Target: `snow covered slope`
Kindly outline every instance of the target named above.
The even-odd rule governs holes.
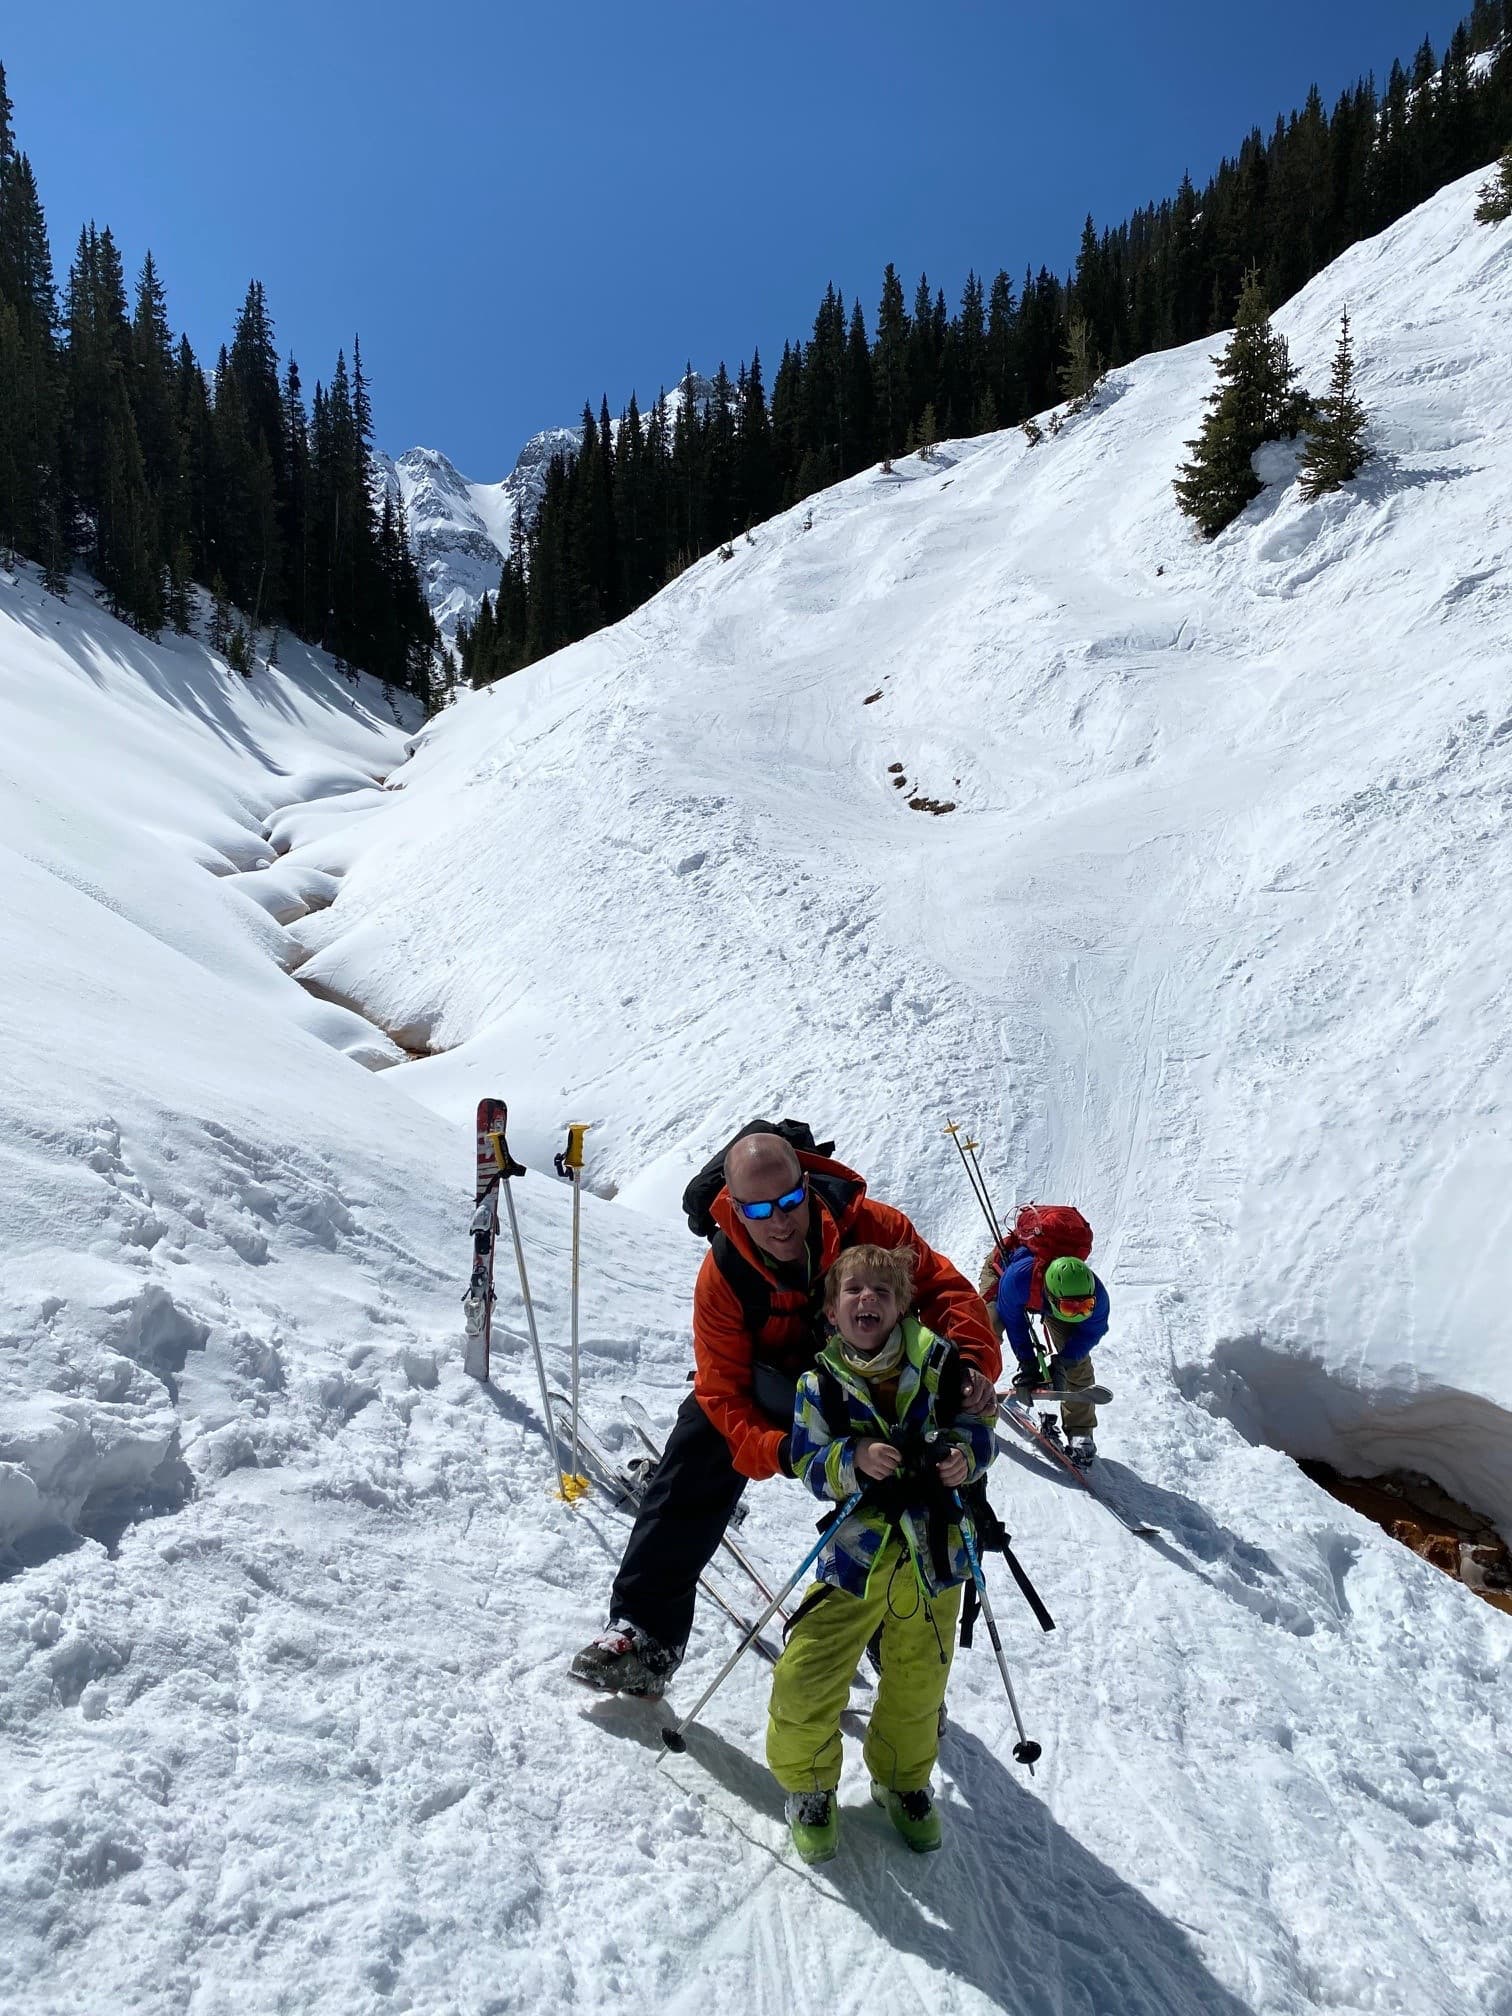
[[[958,1182],[936,1127],[949,1109],[978,1123],[1009,1193],[1074,1193],[1089,1207],[1125,1289],[1148,1288],[1186,1392],[1309,1455],[1422,1463],[1512,1525],[1512,1357],[1500,1311],[1512,1302],[1503,995],[1512,876],[1506,839],[1512,622],[1509,236],[1471,226],[1474,177],[1321,276],[1278,319],[1311,383],[1322,385],[1347,300],[1380,454],[1352,492],[1307,506],[1293,484],[1294,451],[1272,451],[1268,492],[1211,548],[1175,514],[1169,483],[1211,381],[1209,343],[1116,373],[1098,407],[1034,451],[1015,433],[843,486],[702,566],[630,622],[460,707],[430,732],[405,799],[310,937],[313,974],[453,1053],[423,1065],[412,1086],[456,1117],[494,1077],[540,1088],[526,1108],[543,1136],[579,1107],[597,1119],[600,1171],[661,1200],[752,1101],[811,1107],[886,1185],[942,1208]],[[965,1191],[947,1221],[958,1241],[976,1238]],[[915,793],[957,806],[939,819],[906,808]]]
[[[1384,454],[1353,494],[1306,508],[1284,474],[1216,547],[1193,544],[1167,485],[1210,378],[1205,349],[1144,361],[1037,451],[1009,436],[860,478],[691,571],[630,623],[447,711],[408,760],[381,698],[312,661],[242,684],[195,646],[148,647],[93,611],[0,583],[0,992],[10,1044],[0,1092],[0,1478],[0,2002],[6,2009],[534,2011],[549,2006],[1106,2016],[1512,2016],[1509,1622],[1314,1488],[1270,1443],[1426,1463],[1506,1520],[1506,1097],[1496,953],[1512,922],[1506,860],[1512,226],[1476,232],[1468,183],[1343,260],[1281,318],[1315,383],[1347,295]],[[949,1112],[977,1126],[1000,1196],[1076,1196],[1117,1299],[1102,1436],[1109,1489],[1158,1532],[1142,1543],[1026,1453],[1005,1452],[992,1491],[1061,1627],[1043,1639],[1006,1585],[997,1604],[1042,1767],[1023,1777],[998,1676],[983,1646],[959,1660],[941,1763],[948,1851],[906,1858],[847,1762],[842,1858],[821,1874],[794,1865],[762,1758],[766,1672],[742,1665],[682,1759],[663,1759],[652,1712],[574,1691],[562,1660],[596,1624],[627,1524],[602,1492],[575,1510],[553,1500],[519,1304],[505,1276],[493,1389],[464,1379],[457,1345],[473,1099],[508,1093],[516,1153],[543,1171],[568,1119],[596,1121],[584,1218],[585,1405],[605,1424],[630,1385],[664,1421],[682,1398],[695,1248],[675,1215],[682,1173],[754,1109],[806,1113],[963,1263],[983,1242],[940,1124]],[[543,1340],[560,1377],[567,1312],[567,1193],[536,1173],[518,1185]],[[779,1575],[811,1544],[812,1505],[776,1483],[751,1492],[748,1544]],[[396,1054],[345,1000],[432,1057],[375,1073],[309,1026],[328,1014],[369,1065]],[[676,1687],[686,1705],[733,1644],[710,1612]]]

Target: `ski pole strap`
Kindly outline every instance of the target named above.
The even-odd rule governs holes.
[[[980,1610],[980,1599],[975,1579],[967,1583],[960,1619],[959,1643],[962,1650],[970,1650],[973,1642],[975,1621]]]
[[[1042,1631],[1047,1633],[1055,1629],[1055,1623],[1025,1570],[1010,1546],[1005,1543],[1002,1550],[1015,1581],[1039,1624]],[[962,1643],[966,1644],[967,1640],[963,1637]]]

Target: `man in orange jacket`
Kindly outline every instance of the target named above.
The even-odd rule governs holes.
[[[834,1160],[798,1150],[778,1134],[752,1133],[737,1139],[724,1159],[724,1186],[708,1210],[716,1229],[696,1282],[694,1298],[694,1380],[638,1513],[611,1596],[609,1628],[573,1658],[572,1675],[602,1690],[659,1696],[682,1658],[693,1618],[697,1581],[725,1531],[748,1481],[790,1474],[789,1453],[795,1385],[823,1345],[823,1277],[840,1251],[852,1245],[908,1247],[914,1259],[915,1307],[925,1325],[957,1346],[966,1372],[965,1411],[988,1412],[1002,1361],[981,1297],[950,1262],[926,1244],[903,1213],[867,1197],[864,1179]]]

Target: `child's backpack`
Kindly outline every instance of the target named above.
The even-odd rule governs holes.
[[[1036,1314],[1044,1308],[1044,1271],[1054,1259],[1068,1256],[1088,1261],[1093,1245],[1093,1231],[1083,1214],[1075,1206],[1028,1203],[1018,1209],[1012,1228],[989,1256],[983,1275],[983,1293],[990,1306],[995,1304],[996,1286],[1007,1263],[1016,1251],[1026,1247],[1035,1257],[1027,1308]]]

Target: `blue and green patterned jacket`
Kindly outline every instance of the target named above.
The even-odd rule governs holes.
[[[797,1388],[791,1450],[792,1467],[818,1498],[842,1501],[866,1480],[855,1471],[857,1441],[872,1437],[890,1442],[908,1458],[922,1459],[926,1432],[938,1431],[937,1455],[953,1444],[965,1449],[969,1461],[968,1484],[983,1474],[993,1457],[995,1412],[984,1417],[961,1415],[948,1425],[937,1419],[936,1408],[942,1373],[953,1349],[911,1315],[903,1321],[905,1353],[896,1396],[896,1420],[882,1418],[867,1383],[848,1371],[837,1354],[838,1339],[832,1336],[817,1360],[825,1375],[814,1369],[802,1376]],[[885,1511],[866,1501],[829,1536],[816,1570],[821,1580],[855,1596],[865,1595],[869,1576],[893,1524]],[[922,1589],[930,1596],[970,1579],[970,1568],[957,1519],[948,1517],[945,1551],[950,1573],[942,1578],[929,1543],[927,1501],[922,1490],[915,1501],[903,1504],[896,1522]],[[830,1410],[840,1418],[826,1418],[826,1389]]]

